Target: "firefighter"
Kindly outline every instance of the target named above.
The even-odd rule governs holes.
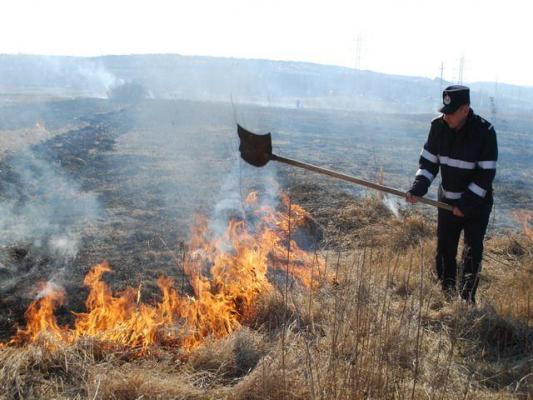
[[[474,113],[470,106],[470,91],[468,87],[460,85],[454,85],[446,88],[442,93],[443,105],[440,111],[441,115],[432,120],[428,138],[422,150],[419,161],[419,166],[413,185],[406,195],[406,200],[413,204],[417,202],[416,196],[424,197],[440,169],[441,181],[438,192],[438,199],[453,206],[453,212],[441,209],[438,212],[436,270],[438,278],[446,295],[452,299],[458,291],[463,300],[474,303],[482,260],[483,242],[493,204],[493,192],[492,183],[496,173],[496,164],[498,155],[496,133],[493,126],[486,120]],[[464,248],[462,256],[462,272],[458,288],[456,286],[457,268],[456,259],[458,244],[461,232],[464,231]]]

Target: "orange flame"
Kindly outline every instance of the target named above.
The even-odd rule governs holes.
[[[83,283],[90,289],[85,304],[87,312],[75,314],[74,328],[62,327],[57,324],[54,314],[55,307],[63,302],[63,292],[53,288],[45,295],[31,303],[26,313],[27,324],[25,328],[18,331],[9,343],[17,345],[34,342],[45,332],[66,343],[72,343],[83,337],[92,337],[102,341],[116,343],[144,350],[155,344],[178,344],[185,348],[195,347],[209,336],[224,337],[240,327],[243,322],[254,315],[254,304],[259,296],[274,289],[267,277],[268,268],[287,269],[287,246],[290,242],[290,274],[309,287],[313,281],[312,270],[315,266],[322,270],[324,264],[314,256],[300,249],[290,237],[289,227],[294,229],[305,221],[307,214],[301,207],[291,205],[288,215],[268,207],[257,208],[258,194],[254,193],[247,197],[247,207],[255,208],[254,213],[259,222],[252,227],[244,220],[231,220],[223,236],[210,239],[207,220],[199,217],[193,229],[188,252],[184,260],[183,271],[188,278],[193,292],[193,297],[177,293],[172,279],[162,276],[157,281],[161,294],[161,301],[154,305],[140,303],[140,288],[129,288],[115,295],[102,279],[103,275],[112,271],[107,262],[96,265],[87,273]],[[289,203],[286,198],[283,203],[288,211]]]
[[[36,300],[31,303],[25,313],[27,323],[25,329],[19,329],[16,335],[10,342],[10,344],[18,344],[26,342],[33,342],[43,335],[48,335],[56,339],[63,340],[66,330],[58,325],[54,312],[57,306],[63,304],[64,298],[64,290],[53,284],[48,282],[39,284],[39,293]]]

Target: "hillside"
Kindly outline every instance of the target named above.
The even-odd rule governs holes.
[[[441,80],[423,78],[389,75],[340,67],[298,62],[234,59],[172,55],[151,55],[109,56],[90,58],[49,56],[0,55],[0,93],[45,93],[70,96],[89,96],[104,97],[114,85],[132,81],[141,84],[156,98],[173,98],[230,102],[231,97],[236,102],[303,107],[369,110],[406,113],[434,112],[440,102]],[[471,83],[473,102],[486,113],[496,112],[512,112],[528,110],[533,106],[533,88],[491,83]],[[445,87],[450,82],[442,82]]]

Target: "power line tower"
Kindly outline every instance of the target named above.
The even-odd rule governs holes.
[[[440,72],[440,90],[441,92],[443,88],[444,74],[444,61],[441,61]]]
[[[493,121],[495,120],[497,112],[496,99],[498,95],[498,88],[499,80],[497,75],[496,78],[494,82],[494,92],[493,96],[489,96],[491,115],[491,117]]]
[[[462,84],[463,82],[463,74],[465,58],[464,59],[464,54],[462,54],[459,61],[458,80],[458,84]]]

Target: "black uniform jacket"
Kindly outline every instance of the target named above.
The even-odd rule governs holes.
[[[496,132],[491,124],[470,110],[466,123],[461,129],[457,131],[450,129],[444,120],[442,115],[432,121],[427,141],[424,146],[419,161],[419,168],[410,192],[417,196],[424,196],[440,169],[441,173],[441,185],[439,189],[439,200],[458,207],[466,217],[475,215],[479,209],[490,209],[493,202],[493,192],[492,185],[496,172],[496,164],[498,154]]]

